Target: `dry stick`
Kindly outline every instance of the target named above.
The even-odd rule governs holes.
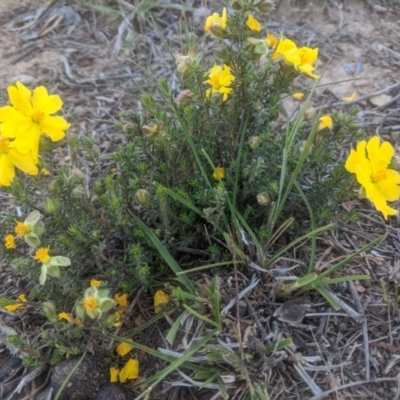
[[[342,309],[344,311],[352,318],[358,322],[362,322],[365,317],[365,315],[359,313],[353,309],[347,304],[343,301],[337,296],[329,290],[325,289],[329,294],[337,303]]]
[[[369,381],[361,381],[357,382],[354,382],[337,387],[327,391],[321,394],[322,395],[315,396],[309,399],[310,400],[320,400],[324,398],[333,393],[337,393],[340,390],[342,390],[350,387],[362,385],[367,384],[372,382]],[[372,383],[376,383],[390,381],[397,381],[397,379],[395,378],[378,378]]]
[[[366,317],[362,322],[363,334],[364,347],[365,359],[365,378],[368,382],[370,380],[370,376],[369,343],[367,319]],[[358,312],[365,316],[365,311],[362,305],[356,289],[353,281],[349,281],[350,289],[352,296],[357,308]]]
[[[355,104],[361,101],[369,99],[371,97],[378,95],[383,94],[389,91],[397,88],[400,87],[400,82],[399,82],[395,84],[387,87],[379,91],[364,95],[359,97],[354,100],[347,102],[338,102],[331,105],[328,107],[334,107],[346,105],[350,105]]]

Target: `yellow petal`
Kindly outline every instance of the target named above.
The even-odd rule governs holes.
[[[31,95],[31,91],[27,88],[20,82],[16,82],[16,86],[9,86],[7,89],[9,96],[11,104],[19,111],[28,116],[32,115]]]
[[[90,286],[93,287],[99,287],[101,283],[102,282],[95,279],[92,279],[90,282]]]
[[[125,383],[128,380],[137,379],[139,375],[139,364],[138,360],[134,359],[129,359],[127,363],[125,365],[121,370],[119,374],[119,379],[121,383]]]
[[[119,306],[126,307],[128,305],[128,301],[127,298],[128,294],[122,294],[116,293],[114,296],[114,298],[116,302]]]
[[[118,382],[118,377],[120,372],[118,368],[110,367],[109,372],[110,370],[110,382],[112,382],[113,383]]]
[[[123,342],[119,344],[116,349],[117,354],[122,357],[129,353],[133,347],[133,346],[130,345]]]
[[[302,100],[304,98],[305,94],[302,92],[295,92],[297,93],[293,93],[292,96],[294,99],[298,100]]]
[[[323,115],[325,116],[321,116],[319,120],[318,131],[321,131],[326,128],[330,130],[333,128],[333,123],[331,117],[328,115]]]
[[[16,150],[15,149],[11,149],[8,153],[8,157],[15,167],[28,174],[29,175],[37,175],[38,173],[38,169],[36,165],[35,166],[35,161],[33,156],[32,153],[28,153],[24,154],[20,153]]]
[[[161,312],[163,309],[162,305],[167,304],[169,300],[169,296],[163,291],[161,290],[157,290],[154,296],[154,310],[156,314]]]
[[[60,320],[64,319],[65,320],[69,323],[71,322],[71,318],[68,313],[64,312],[62,312],[58,314],[58,319]]]
[[[14,165],[9,158],[7,154],[0,154],[0,186],[10,186],[10,185],[13,180],[15,176],[15,170]]]
[[[354,100],[358,97],[356,92],[355,92],[350,95],[351,96],[344,97],[341,99],[345,102],[349,102]]]
[[[58,141],[64,138],[65,135],[64,131],[70,127],[70,125],[63,117],[57,116],[46,116],[40,123],[40,127],[43,132],[49,136],[52,141]]]
[[[18,296],[18,300],[22,302],[27,302],[27,300],[25,294],[22,294]]]
[[[11,312],[14,312],[20,308],[23,307],[23,304],[19,303],[20,304],[11,304],[4,307],[4,309],[5,309]]]

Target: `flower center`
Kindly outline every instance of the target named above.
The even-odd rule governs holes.
[[[41,248],[36,251],[36,253],[34,259],[39,261],[43,263],[43,264],[47,264],[50,262],[51,258],[48,253],[49,252],[49,248]]]
[[[387,171],[385,170],[379,170],[381,171],[377,171],[372,177],[372,181],[375,183],[381,182],[387,179]]]
[[[46,114],[42,111],[39,110],[35,111],[34,111],[32,115],[32,120],[35,122],[39,123],[44,119],[45,115]]]
[[[95,297],[91,296],[93,297],[85,298],[83,299],[83,303],[85,308],[87,312],[94,312],[98,306],[99,305],[98,301]]]
[[[18,237],[22,238],[24,235],[28,234],[31,230],[29,226],[28,226],[22,222],[18,222],[15,228],[15,233],[16,233]]]
[[[8,151],[9,140],[4,138],[0,138],[0,154],[6,154]]]
[[[220,84],[219,76],[215,75],[211,77],[210,76],[211,83],[214,89],[218,89],[221,85]]]

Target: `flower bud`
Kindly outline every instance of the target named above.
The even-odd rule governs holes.
[[[149,205],[150,201],[150,195],[148,191],[144,189],[138,189],[136,193],[136,197],[138,201],[141,205]]]
[[[84,197],[86,195],[86,191],[84,187],[82,185],[78,185],[72,190],[72,194],[76,197]]]
[[[181,75],[183,79],[185,79],[189,77],[190,73],[190,66],[192,61],[190,57],[182,55],[182,56],[179,57],[177,61],[177,69],[178,71]]]
[[[77,168],[73,168],[71,172],[72,174],[80,184],[81,183],[84,181],[85,176],[83,172],[79,169]]]
[[[261,193],[257,195],[257,201],[260,205],[265,206],[266,206],[270,203],[271,199],[268,193]]]
[[[43,302],[42,305],[42,311],[45,316],[49,319],[49,321],[55,324],[58,320],[56,309],[53,303],[48,301],[49,302]]]
[[[96,195],[99,196],[103,195],[107,190],[107,189],[104,183],[100,181],[96,181],[93,187],[93,190]]]
[[[261,0],[256,6],[259,12],[262,13],[266,13],[274,9],[275,5],[274,1],[272,0]]]
[[[185,90],[184,90],[177,96],[175,100],[178,106],[182,106],[188,104],[192,98],[193,95],[191,91],[187,89]]]
[[[249,43],[251,47],[251,52],[256,55],[263,55],[267,53],[267,45],[265,40],[258,39],[251,37],[250,37],[246,39]]]
[[[316,111],[314,107],[311,107],[307,109],[304,113],[304,119],[307,121],[311,120],[314,116]]]
[[[44,206],[45,210],[48,214],[56,214],[60,211],[61,205],[61,204],[60,200],[56,199],[47,199]]]
[[[147,125],[142,126],[141,129],[144,135],[148,136],[152,138],[159,136],[160,132],[157,124],[156,124],[152,122]]]
[[[254,136],[250,137],[248,142],[251,149],[254,150],[258,148],[259,146],[259,142],[260,140],[258,136]]]

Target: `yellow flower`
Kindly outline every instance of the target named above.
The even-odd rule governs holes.
[[[80,327],[82,327],[84,324],[82,320],[80,318],[76,317],[74,319],[75,324]]]
[[[119,373],[119,379],[121,383],[125,383],[128,380],[137,379],[139,375],[139,364],[138,360],[134,359],[129,359],[128,361]]]
[[[355,92],[349,96],[345,97],[344,97],[341,99],[345,102],[350,102],[354,100],[358,97],[356,92]]]
[[[319,120],[318,131],[321,131],[326,128],[330,130],[333,128],[333,124],[332,119],[329,115],[323,115],[325,116],[321,116]]]
[[[268,33],[266,36],[265,41],[268,47],[273,48],[277,45],[278,41],[277,37],[273,34],[272,33]]]
[[[227,21],[227,12],[225,7],[224,6],[221,17],[217,12],[213,14],[207,18],[204,26],[204,30],[209,33],[216,37],[221,37],[226,29]]]
[[[49,264],[51,258],[48,253],[49,253],[49,247],[45,248],[39,248],[36,252],[34,259],[39,261],[43,263],[41,264]]]
[[[214,179],[219,181],[220,180],[224,179],[225,174],[224,169],[223,167],[218,167],[214,170],[213,177]]]
[[[127,298],[128,294],[121,294],[116,293],[114,296],[114,298],[118,306],[126,307],[128,305],[128,301]]]
[[[289,54],[289,58],[293,58],[293,56],[297,56],[297,46],[294,42],[289,39],[286,39],[280,38],[276,46],[276,48],[273,54],[272,55],[272,59],[275,60],[285,57],[286,58]],[[296,60],[296,64],[300,61]]]
[[[21,308],[25,305],[21,303],[17,303],[15,304],[11,304],[4,307],[4,309],[5,309],[11,312],[14,312],[20,308]]]
[[[4,306],[4,310],[5,309],[11,312],[14,312],[19,309],[24,307],[24,303],[28,302],[27,301],[26,296],[23,294],[22,294],[18,296],[17,301],[16,303],[7,305],[8,306]]]
[[[116,350],[117,354],[122,357],[129,353],[133,347],[133,346],[130,345],[123,342],[122,342],[117,346]]]
[[[50,174],[49,170],[45,168],[41,168],[40,173],[45,176],[51,175]]]
[[[206,97],[209,98],[212,93],[219,93],[223,95],[223,101],[227,101],[228,95],[233,89],[228,86],[235,80],[235,76],[230,73],[230,67],[225,64],[223,68],[217,65],[213,67],[208,75],[209,79],[205,82],[211,85],[212,87],[206,90]]]
[[[0,138],[0,186],[10,186],[15,176],[15,168],[19,169],[29,175],[38,175],[38,168],[36,167],[37,159],[35,160],[33,156],[29,153],[20,152],[17,147],[19,140],[12,141],[3,134]]]
[[[48,95],[47,89],[43,86],[39,86],[32,91],[19,82],[14,86],[9,86],[7,89],[9,95],[11,106],[0,107],[0,128],[4,137],[18,139],[15,142],[16,149],[23,154],[30,152],[36,164],[38,160],[38,151],[40,135],[45,134],[49,136],[52,141],[58,141],[64,138],[65,134],[65,130],[71,126],[63,117],[51,115],[62,109],[62,99],[57,95]]]
[[[302,92],[297,92],[293,94],[292,93],[292,97],[297,100],[302,100],[304,98],[305,94]]]
[[[24,294],[20,294],[22,295],[19,295],[17,299],[22,302],[27,302],[26,296]]]
[[[98,308],[99,304],[98,300],[93,296],[82,299],[84,307],[88,313],[92,313]]]
[[[156,314],[161,312],[163,309],[163,305],[167,304],[169,300],[169,296],[164,291],[160,290],[157,290],[154,296],[154,310]]]
[[[12,234],[7,234],[4,240],[5,242],[5,247],[8,249],[14,249],[16,248],[15,239],[13,235]]]
[[[110,367],[110,382],[113,383],[119,382],[118,381],[118,377],[120,372],[118,368],[112,367]]]
[[[362,187],[363,194],[374,204],[375,208],[383,214],[385,219],[390,215],[396,215],[398,211],[387,205],[387,201],[397,201],[400,197],[400,174],[396,171],[388,167],[394,155],[394,147],[388,142],[383,142],[381,145],[379,136],[375,136],[367,142],[365,140],[358,143],[356,150],[352,149],[345,165],[347,171],[355,174],[358,182]]]
[[[17,224],[15,228],[15,232],[19,238],[21,238],[25,235],[29,233],[30,233],[31,230],[29,226],[26,224],[22,222],[17,222]]]
[[[92,279],[90,282],[90,286],[93,287],[99,287],[101,283],[102,282],[95,279]]]
[[[252,31],[256,32],[260,32],[261,30],[261,26],[259,22],[250,14],[247,19],[246,24],[249,28]]]
[[[63,319],[67,321],[69,323],[71,323],[71,318],[69,314],[65,312],[62,312],[58,314],[58,318],[59,320],[63,320]]]

